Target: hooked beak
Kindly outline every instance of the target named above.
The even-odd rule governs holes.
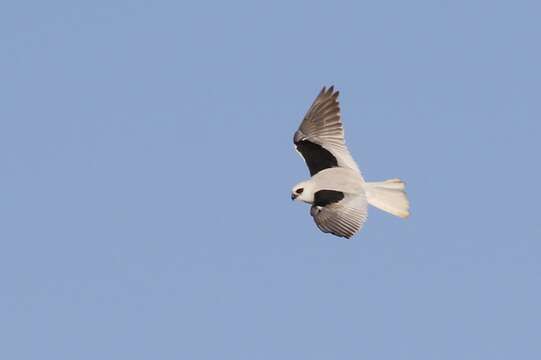
[[[291,199],[292,201],[296,199],[297,197],[297,195],[293,193],[291,195]]]

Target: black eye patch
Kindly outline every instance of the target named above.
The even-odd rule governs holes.
[[[302,188],[300,188],[295,191],[297,194],[302,194],[304,189]]]

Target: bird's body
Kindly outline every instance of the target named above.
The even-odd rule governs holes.
[[[294,142],[296,149],[305,160],[310,172],[311,178],[296,185],[292,192],[292,199],[312,204],[310,212],[320,230],[339,236],[349,238],[361,229],[367,217],[367,208],[369,203],[374,206],[400,217],[407,217],[409,213],[409,204],[404,191],[404,183],[398,179],[370,183],[365,181],[356,163],[349,152],[345,144],[343,127],[340,118],[339,104],[337,99],[339,94],[331,86],[328,90],[324,87],[308,111],[303,121],[294,136]]]

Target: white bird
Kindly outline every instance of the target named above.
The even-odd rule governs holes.
[[[368,204],[402,218],[409,217],[409,203],[405,193],[405,184],[401,179],[394,179],[378,182],[366,182],[345,144],[344,132],[340,117],[340,109],[338,99],[339,92],[332,86],[328,89],[323,88],[309,109],[294,137],[295,148],[304,159],[310,172],[311,178],[294,186],[291,195],[292,200],[302,201],[311,205],[310,213],[321,231],[341,237],[349,238],[358,232],[366,221]]]

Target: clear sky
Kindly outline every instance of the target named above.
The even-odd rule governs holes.
[[[541,132],[541,5],[536,1],[255,1],[99,1],[13,1],[0,4],[0,331],[2,359],[428,359],[541,359],[541,223],[539,219]],[[306,166],[293,149],[292,136],[310,103],[324,84],[339,88],[348,145],[368,181],[399,177],[406,181],[413,215],[405,221],[371,208],[365,228],[350,242],[321,233],[312,222],[307,205],[290,202],[291,186],[309,176]]]

